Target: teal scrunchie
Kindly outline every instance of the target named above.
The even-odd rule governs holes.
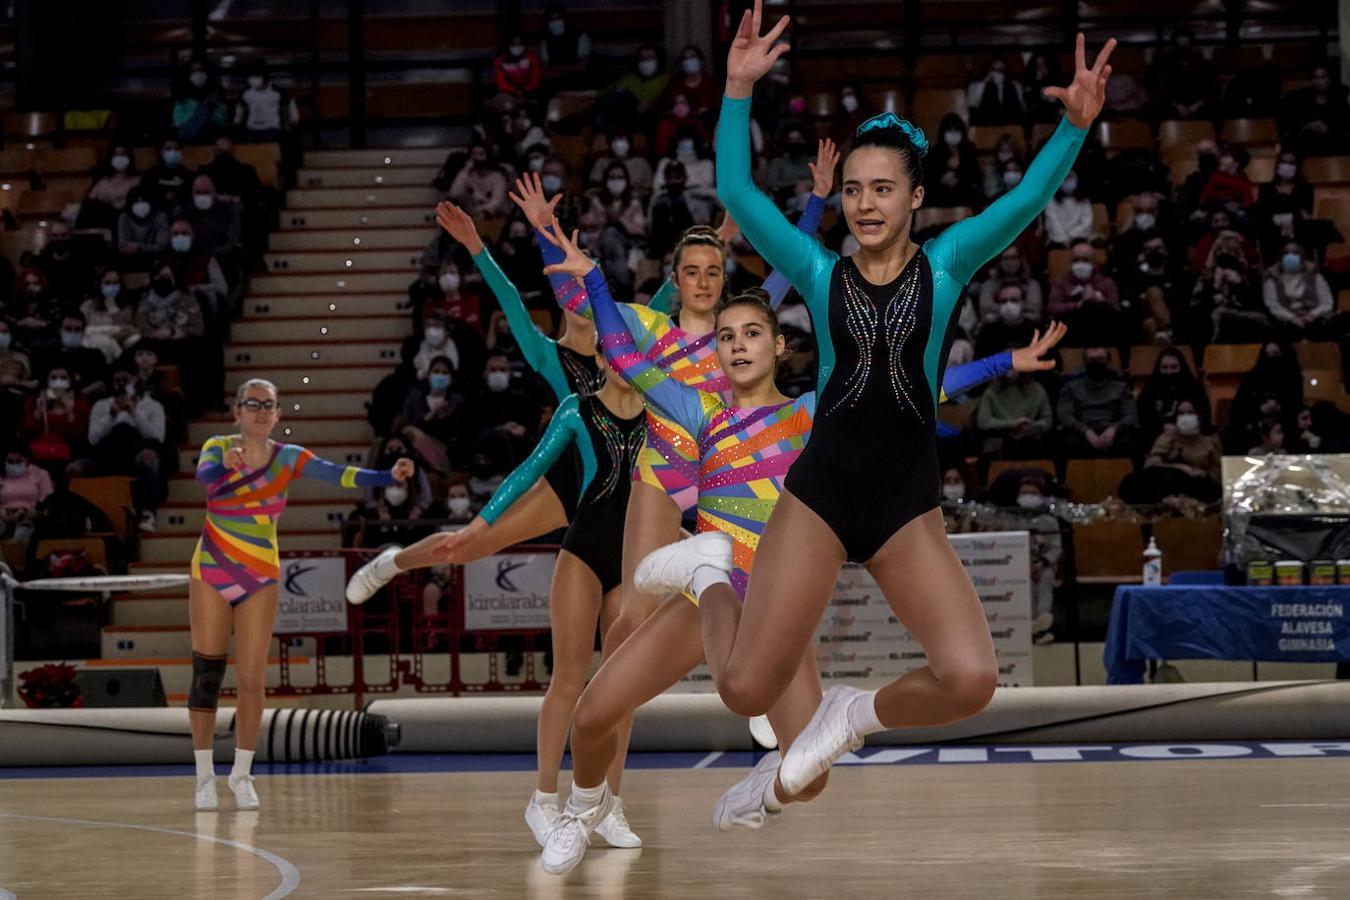
[[[906,135],[915,148],[921,158],[926,155],[929,149],[929,143],[922,129],[914,125],[909,121],[890,112],[886,112],[868,119],[857,128],[854,136],[862,136],[865,132],[876,129],[896,128]]]

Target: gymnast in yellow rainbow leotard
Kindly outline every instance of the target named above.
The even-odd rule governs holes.
[[[266,667],[278,603],[279,556],[276,530],[291,479],[309,476],[347,487],[388,486],[413,475],[413,462],[402,458],[387,472],[330,464],[301,446],[272,441],[270,436],[280,416],[277,389],[272,383],[256,378],[240,386],[233,406],[239,434],[209,438],[202,448],[195,476],[206,488],[208,514],[192,559],[189,598],[193,677],[188,699],[196,765],[196,809],[213,811],[218,805],[213,763],[216,710],[233,630],[237,697],[235,716],[236,757],[228,783],[241,810],[260,806],[250,771],[263,707]]]

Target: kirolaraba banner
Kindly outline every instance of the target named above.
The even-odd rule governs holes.
[[[300,552],[283,554],[280,563],[281,573],[277,619],[274,634],[312,634],[345,633],[348,629],[348,605],[344,595],[347,578],[345,558],[339,554],[316,554]]]
[[[557,554],[531,552],[491,556],[464,566],[465,628],[471,631],[549,628],[549,591]]]

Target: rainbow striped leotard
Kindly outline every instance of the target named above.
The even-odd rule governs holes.
[[[640,392],[649,408],[695,437],[697,465],[695,483],[698,531],[722,531],[732,539],[734,568],[730,578],[739,596],[744,597],[758,540],[781,492],[785,475],[808,441],[816,406],[814,391],[772,407],[734,407],[717,394],[691,388],[654,364],[640,352],[618,307],[610,297],[602,274],[595,268],[585,277],[607,361]]]
[[[693,335],[678,327],[667,312],[675,290],[669,278],[650,305],[614,304],[642,358],[682,384],[723,398],[729,394],[729,383],[716,358],[713,334]],[[699,447],[693,436],[679,424],[649,405],[647,413],[647,436],[632,477],[667,493],[684,514],[693,509],[698,499]],[[556,275],[550,277],[556,300],[563,309],[585,317],[593,317],[586,287],[570,276]],[[796,227],[812,236],[818,228],[825,202],[812,194]],[[775,309],[791,287],[785,277],[772,272],[764,283]],[[546,264],[561,263],[565,255],[541,235],[535,235]]]
[[[193,554],[190,576],[215,588],[232,605],[238,605],[260,589],[277,582],[280,574],[276,524],[286,504],[288,485],[293,478],[309,477],[348,487],[385,486],[393,483],[392,473],[330,463],[299,445],[273,442],[269,463],[257,469],[244,466],[234,471],[225,466],[222,458],[233,442],[230,436],[213,436],[202,445],[195,478],[207,488],[207,513],[203,531]]]

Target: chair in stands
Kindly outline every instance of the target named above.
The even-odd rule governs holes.
[[[1076,503],[1095,503],[1117,495],[1121,480],[1134,470],[1133,461],[1121,458],[1100,459],[1071,459],[1067,464],[1065,482],[1071,497]]]
[[[1169,518],[1158,520],[1153,527],[1153,535],[1162,554],[1163,575],[1178,571],[1210,570],[1218,567],[1223,524],[1219,516],[1201,519]]]
[[[112,524],[115,536],[125,543],[135,532],[136,516],[130,488],[131,478],[124,476],[100,476],[96,477],[74,477],[70,479],[69,490],[98,507],[108,518]]]
[[[1133,522],[1106,520],[1073,524],[1074,553],[1078,581],[1085,583],[1120,583],[1140,580],[1145,542],[1139,525]]]
[[[1045,472],[1052,478],[1058,478],[1053,461],[1044,459],[1030,460],[1005,460],[1001,459],[991,462],[986,479],[988,485],[992,485],[1000,475],[1007,471],[1026,470],[1033,470]]]

